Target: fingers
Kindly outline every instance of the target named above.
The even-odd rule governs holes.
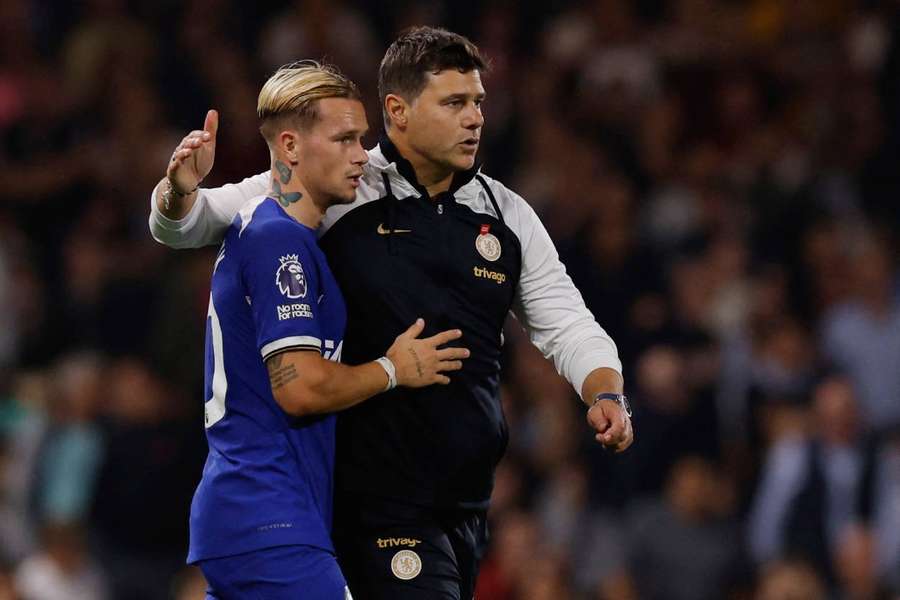
[[[183,148],[179,146],[173,154],[167,166],[166,172],[168,178],[173,178],[179,169],[184,163],[192,155],[193,151],[191,148]]]
[[[455,360],[457,361],[440,361],[438,362],[435,370],[443,372],[450,371],[456,371],[462,369],[462,361]]]
[[[441,361],[464,359],[469,357],[471,353],[467,348],[462,348],[452,347],[438,350],[435,353],[436,358]]]
[[[626,450],[633,443],[633,439],[629,437],[628,439],[624,440],[620,443],[614,447],[615,453],[620,453]]]
[[[633,440],[633,432],[630,418],[626,416],[622,410],[616,406],[607,406],[602,402],[588,410],[587,419],[590,424],[597,432],[595,439],[605,447],[613,449],[617,453],[623,451],[629,447]]]
[[[176,148],[169,162],[181,164],[192,155],[193,150],[201,148],[204,143],[210,140],[210,134],[204,131],[194,130],[184,137],[181,142]]]
[[[207,113],[204,124],[204,132],[209,133],[210,139],[214,139],[216,135],[218,127],[218,112],[215,110],[209,110]]]
[[[446,385],[451,382],[450,378],[443,374],[461,370],[463,366],[463,359],[469,358],[471,354],[470,349],[454,347],[437,349],[441,345],[461,337],[463,332],[457,329],[445,331],[428,338],[418,339],[418,336],[425,330],[425,321],[420,317],[405,331],[397,337],[394,344],[387,350],[387,355],[394,363],[397,369],[399,384],[411,387],[422,387],[434,384]]]
[[[614,448],[614,452],[618,453],[622,452],[630,447],[633,442],[633,430],[630,419],[626,419],[626,430],[624,435],[624,439],[617,444]]]
[[[175,150],[171,157],[167,170],[169,172],[181,165],[183,161],[190,152],[180,148]]]
[[[614,421],[605,432],[596,434],[597,441],[606,446],[616,446],[621,442],[625,433],[625,427],[620,421]]]
[[[610,426],[611,423],[608,417],[599,408],[591,407],[586,414],[586,418],[590,426],[601,434],[606,432]],[[600,441],[598,434],[597,438]]]
[[[211,134],[209,132],[198,130],[194,130],[184,137],[181,142],[176,148],[176,153],[185,149],[196,149],[201,147],[204,142],[208,142],[211,138]]]
[[[454,330],[450,330],[444,331],[424,340],[424,341],[429,342],[432,346],[437,347],[445,344],[453,340],[458,339],[462,336],[461,330],[456,329]]]
[[[425,324],[423,319],[418,318],[407,330],[398,336],[398,338],[417,338],[421,333],[424,329]]]
[[[625,424],[623,420],[617,419],[612,419],[610,422],[610,426],[603,432],[597,434],[596,439],[607,446],[619,444],[622,440],[625,432]]]
[[[212,140],[212,134],[209,132],[201,130],[193,130],[182,140],[181,146],[194,148],[198,148],[205,142]]]

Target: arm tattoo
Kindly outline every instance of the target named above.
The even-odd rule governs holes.
[[[424,374],[421,362],[416,352],[413,348],[409,348],[408,351],[412,356],[415,362],[417,373],[419,377],[423,377]]]
[[[273,391],[282,387],[298,377],[294,363],[283,365],[284,354],[279,354],[270,358],[266,363],[267,369],[269,373],[270,383]]]
[[[278,173],[278,177],[273,180],[273,196],[284,208],[298,201],[302,198],[302,193],[298,192],[282,192],[282,184],[287,184],[291,179],[292,171],[283,161],[275,160],[275,168]]]

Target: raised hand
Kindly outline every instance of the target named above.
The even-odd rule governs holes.
[[[194,130],[187,135],[176,148],[167,167],[167,176],[173,183],[178,193],[187,194],[195,189],[211,170],[214,162],[216,139],[218,124],[218,113],[214,110],[209,110],[206,116],[203,130]]]
[[[468,358],[470,354],[469,349],[453,347],[439,348],[449,342],[460,338],[463,333],[459,330],[448,330],[428,338],[418,339],[425,326],[424,320],[420,318],[403,333],[399,335],[385,355],[393,362],[396,372],[397,384],[409,387],[422,387],[436,383],[446,385],[451,381],[444,373],[462,369],[462,359]]]

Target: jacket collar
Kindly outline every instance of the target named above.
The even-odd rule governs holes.
[[[398,198],[413,196],[424,198],[429,197],[425,188],[418,181],[411,163],[401,155],[394,144],[387,136],[383,135],[376,147],[369,151],[370,162],[368,166],[388,173],[392,189]],[[480,161],[477,160],[471,169],[455,173],[448,192],[458,200],[471,199],[481,192],[480,187],[475,178],[480,172]]]

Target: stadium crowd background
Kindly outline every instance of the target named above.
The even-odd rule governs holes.
[[[619,345],[635,416],[636,443],[625,455],[613,456],[594,444],[573,391],[534,350],[514,321],[508,328],[503,399],[512,441],[498,472],[491,514],[493,537],[478,586],[481,600],[805,598],[876,599],[900,595],[900,304],[897,235],[900,223],[900,3],[844,0],[597,0],[593,2],[443,2],[168,0],[157,2],[3,0],[0,17],[0,600],[202,599],[202,580],[183,564],[189,501],[206,453],[201,417],[204,318],[214,249],[174,252],[152,242],[147,227],[149,195],[175,145],[214,106],[221,116],[216,165],[205,186],[234,181],[267,168],[268,156],[256,126],[255,101],[260,84],[278,65],[309,56],[334,61],[363,87],[373,130],[381,129],[374,81],[381,55],[397,31],[411,24],[440,24],[471,37],[492,60],[482,150],[484,170],[523,195],[541,214],[587,304]]]

